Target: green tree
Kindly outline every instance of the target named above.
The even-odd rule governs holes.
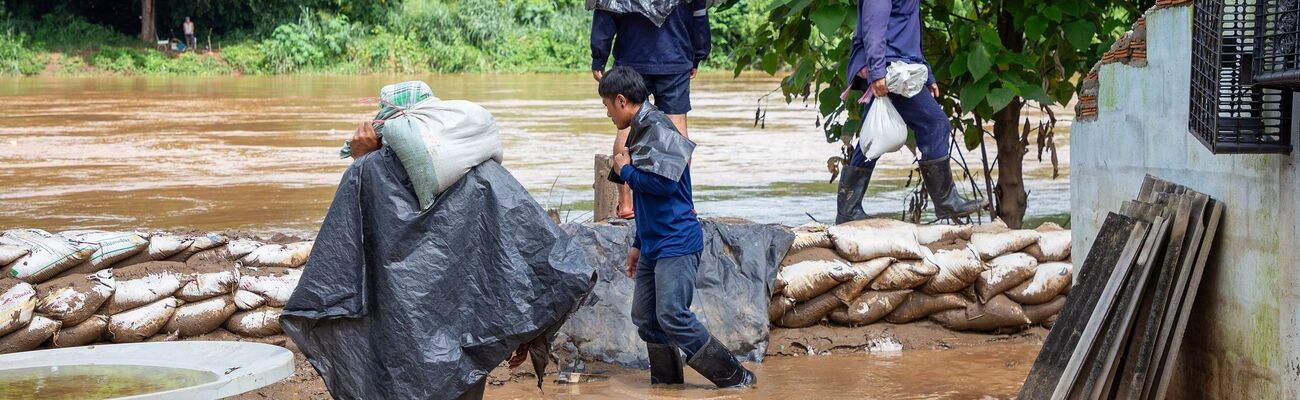
[[[1021,122],[1021,110],[1029,104],[1045,108],[1070,102],[1082,77],[1151,0],[1091,0],[1056,2],[1021,0],[921,0],[924,27],[923,50],[943,93],[939,101],[951,117],[955,131],[962,133],[968,150],[979,147],[987,133],[997,142],[997,184],[992,189],[996,215],[1014,228],[1022,225],[1027,197],[1023,183],[1022,164],[1028,149],[1028,121]],[[841,102],[840,95],[846,86],[846,64],[856,23],[857,0],[771,0],[767,13],[772,24],[737,53],[735,72],[757,65],[772,75],[784,68],[790,72],[780,85],[787,102],[800,98],[817,102],[828,142],[841,140],[848,144],[860,125],[861,108],[855,101]],[[1050,126],[1041,126],[1038,135],[1050,135]],[[729,0],[723,7],[730,7],[744,0]],[[992,121],[992,132],[984,130],[985,122]]]

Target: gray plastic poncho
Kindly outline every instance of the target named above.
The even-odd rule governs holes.
[[[639,13],[647,17],[657,26],[661,26],[676,6],[691,0],[586,0],[585,7],[589,11],[598,9],[616,13]],[[720,4],[726,0],[709,0],[707,6],[711,7]]]
[[[282,314],[283,329],[322,376],[332,396],[342,399],[427,399],[456,398],[477,387],[487,374],[523,343],[531,343],[535,368],[544,368],[550,339],[593,286],[594,272],[581,251],[509,173],[494,161],[483,162],[448,190],[428,210],[422,211],[402,166],[390,149],[385,148],[358,159],[345,173],[299,283]]]
[[[634,116],[626,143],[629,153],[631,165],[640,171],[652,173],[676,182],[680,179],[689,163],[696,144],[680,134],[670,120],[651,103],[645,102]],[[611,171],[608,177],[613,183],[623,184],[619,176]]]

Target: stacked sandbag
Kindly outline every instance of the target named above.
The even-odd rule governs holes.
[[[246,239],[229,240],[218,234],[196,236],[155,233],[91,231],[66,231],[55,234],[33,229],[17,229],[0,234],[0,262],[4,262],[7,277],[0,278],[0,353],[88,345],[101,342],[120,343],[173,340],[203,335],[219,330],[248,338],[260,338],[280,334],[279,315],[301,276],[301,269],[311,251],[312,242],[265,243]]]
[[[1072,269],[1068,263],[1070,232],[1050,222],[1035,230],[1012,230],[999,222],[978,226],[918,225],[887,219],[869,219],[828,227],[813,223],[794,228],[797,240],[780,264],[769,308],[769,321],[782,328],[801,328],[824,322],[845,326],[861,326],[883,321],[898,324],[929,320],[953,330],[986,331],[1016,330],[1034,324],[1050,324],[1053,316],[1063,307],[1071,283]]]

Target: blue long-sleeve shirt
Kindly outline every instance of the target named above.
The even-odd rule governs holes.
[[[711,49],[711,35],[707,11],[707,1],[696,0],[676,6],[661,26],[656,26],[644,15],[637,13],[620,14],[597,9],[593,16],[590,40],[592,56],[592,70],[605,70],[612,49],[615,66],[627,66],[643,75],[669,75],[685,73],[698,66],[708,56]]]
[[[702,229],[694,210],[689,166],[677,181],[639,170],[631,165],[625,165],[620,171],[620,176],[633,191],[633,200],[636,213],[636,231],[633,246],[641,250],[641,257],[653,260],[687,255],[702,251],[703,247]]]
[[[925,64],[931,71],[928,83],[934,83],[932,68],[924,57],[921,47],[921,35],[920,0],[859,0],[858,19],[850,53],[847,73],[850,78],[852,88],[865,90],[871,82],[885,78],[887,63],[900,60],[909,63]],[[859,75],[865,69],[866,79]]]

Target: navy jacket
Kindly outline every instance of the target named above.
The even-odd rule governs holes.
[[[849,58],[847,75],[853,89],[866,89],[870,83],[885,77],[887,62],[900,60],[908,63],[929,65],[922,54],[921,45],[921,35],[920,0],[859,0],[858,18]],[[928,83],[934,83],[932,68]]]
[[[661,26],[656,27],[648,18],[638,13],[619,14],[597,9],[593,17],[590,41],[592,54],[592,70],[605,70],[612,46],[615,66],[627,66],[643,75],[671,75],[687,73],[708,57],[711,47],[711,35],[708,18],[706,0],[691,0],[676,7]]]
[[[703,251],[702,227],[694,211],[691,180],[689,166],[684,168],[680,176],[667,177],[641,170],[630,164],[622,167],[620,177],[632,190],[636,217],[634,247],[641,249],[641,257],[653,260],[688,255]],[[664,114],[646,102],[632,122],[630,136],[659,135],[680,135]]]

